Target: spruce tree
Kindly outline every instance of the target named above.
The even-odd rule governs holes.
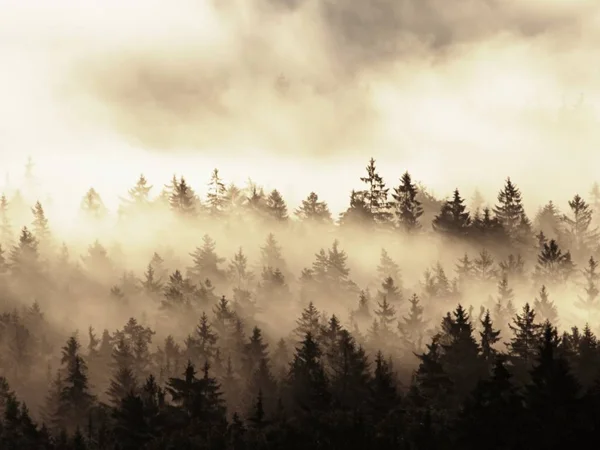
[[[88,414],[95,400],[91,393],[88,383],[87,364],[79,353],[80,345],[78,341],[75,337],[70,337],[62,350],[61,364],[63,365],[63,383],[58,406],[58,416],[67,429],[73,430],[86,425]]]
[[[296,328],[293,332],[297,339],[304,339],[308,333],[315,337],[319,335],[320,330],[320,326],[319,319],[320,314],[313,302],[310,302],[306,308],[302,311],[301,316],[296,322]]]
[[[0,244],[4,244],[6,246],[12,244],[13,235],[10,215],[9,214],[9,205],[7,197],[3,193],[0,197]]]
[[[302,200],[301,205],[295,212],[295,214],[301,221],[312,224],[324,225],[328,225],[333,222],[331,213],[326,202],[320,201],[318,195],[312,191],[305,200]]]
[[[19,243],[12,248],[9,261],[11,272],[17,276],[31,276],[40,270],[40,265],[38,247],[39,244],[35,236],[31,233],[27,227],[23,227],[19,240]]]
[[[423,342],[423,338],[425,334],[425,328],[427,324],[423,317],[423,308],[420,304],[420,300],[416,293],[408,300],[410,304],[410,308],[407,316],[404,316],[398,325],[399,332],[406,344],[413,350],[417,351],[421,349]]]
[[[90,218],[96,220],[104,218],[106,216],[107,210],[98,192],[94,188],[90,188],[84,196],[81,202],[81,209],[85,216],[85,217]]]
[[[269,218],[277,223],[285,223],[288,219],[288,212],[286,203],[278,190],[274,189],[269,195],[266,200],[265,205],[265,212]]]
[[[564,215],[562,219],[566,226],[565,239],[569,247],[577,257],[587,255],[597,248],[600,235],[597,227],[592,228],[592,209],[579,195],[575,195],[573,199],[568,203],[571,211],[571,217]]]
[[[460,195],[459,190],[455,189],[452,200],[446,201],[442,207],[440,212],[434,219],[433,224],[433,228],[437,231],[451,237],[461,237],[467,235],[471,221],[470,214],[466,211],[466,207],[464,204],[464,200]]]
[[[141,213],[148,212],[150,204],[150,199],[149,194],[153,187],[152,185],[149,185],[147,180],[142,173],[133,187],[128,190],[128,194],[126,198],[121,198],[121,205],[120,212],[126,215],[132,213]]]
[[[423,213],[423,209],[417,197],[418,193],[416,185],[412,183],[411,175],[406,171],[400,179],[400,185],[394,189],[392,194],[393,202],[392,206],[395,214],[398,225],[402,230],[409,233],[419,230],[421,227],[419,220]]]
[[[547,321],[553,324],[557,324],[558,315],[556,307],[553,301],[549,300],[549,295],[545,285],[542,285],[539,294],[539,300],[537,297],[534,302],[534,309],[539,315],[542,321]]]
[[[179,181],[174,185],[173,190],[170,194],[169,201],[170,208],[174,213],[179,215],[182,217],[194,217],[198,212],[198,200],[194,191],[187,183],[184,177],[181,177]]]
[[[482,330],[479,332],[480,336],[480,340],[481,356],[490,369],[497,358],[498,352],[494,347],[495,344],[500,341],[500,330],[494,329],[489,310],[486,310],[484,317],[481,321]]]
[[[571,253],[568,251],[564,253],[560,248],[555,240],[550,240],[550,242],[544,244],[538,256],[534,274],[534,278],[540,283],[555,283],[566,282],[571,276],[574,271],[574,264],[571,258]]]
[[[221,269],[219,265],[225,262],[225,258],[218,256],[216,252],[216,243],[207,233],[203,237],[203,243],[201,247],[197,247],[193,253],[190,253],[193,259],[193,264],[188,271],[188,277],[197,282],[208,279],[217,283],[224,281],[225,277],[225,273]]]
[[[219,175],[219,171],[215,168],[212,173],[210,181],[208,185],[207,201],[208,211],[211,216],[217,218],[222,216],[227,210],[227,191],[225,185]]]
[[[474,260],[473,265],[473,272],[476,279],[481,282],[488,282],[494,279],[497,274],[494,268],[494,260],[492,256],[488,251],[484,249],[479,253],[478,257]]]
[[[598,267],[598,262],[592,257],[590,257],[587,267],[582,271],[585,281],[585,285],[584,289],[586,294],[584,297],[579,296],[579,301],[575,305],[582,309],[587,315],[588,322],[594,313],[595,315],[600,309],[600,303],[598,299],[600,292],[598,288],[598,280],[600,279],[600,275],[597,271]]]
[[[269,267],[273,269],[279,269],[282,271],[286,271],[286,264],[282,254],[282,249],[273,233],[269,233],[267,237],[264,245],[260,247],[261,259],[261,263],[262,267]]]
[[[528,372],[531,368],[537,355],[542,329],[542,325],[536,321],[536,313],[527,302],[522,310],[522,314],[517,314],[512,323],[509,327],[513,335],[509,343],[506,344],[508,348],[510,360],[514,368],[514,372],[516,379],[522,383],[526,382],[528,378]]]
[[[402,281],[400,268],[398,264],[391,258],[386,250],[382,248],[380,256],[379,264],[377,267],[377,272],[381,281],[391,277],[398,286],[402,286]]]
[[[390,221],[392,217],[390,210],[390,204],[388,200],[388,196],[389,188],[386,187],[382,177],[378,174],[375,163],[375,159],[371,158],[366,169],[368,175],[359,179],[368,186],[363,192],[363,197],[366,209],[371,217],[373,222],[379,225],[387,225]]]
[[[228,275],[229,279],[237,289],[244,289],[248,288],[248,284],[254,279],[254,275],[248,268],[248,261],[247,257],[244,253],[242,247],[239,247],[239,251],[235,253],[228,266]]]
[[[344,228],[345,227],[370,229],[374,222],[373,216],[365,199],[364,192],[361,192],[353,190],[350,195],[350,204],[346,211],[341,213],[338,220],[340,227]]]
[[[520,190],[513,184],[510,178],[507,178],[504,187],[499,193],[497,198],[498,202],[493,211],[503,228],[512,239],[518,241],[523,237],[522,234],[527,228],[525,217],[525,213],[522,202],[522,198]]]

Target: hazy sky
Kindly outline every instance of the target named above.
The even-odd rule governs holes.
[[[578,191],[585,195],[600,165],[598,119],[600,91],[600,3],[596,0],[452,0],[402,0],[53,0],[0,0],[0,172],[10,170],[16,179],[28,154],[35,155],[42,177],[79,198],[90,184],[112,199],[143,171],[158,186],[167,181],[174,171],[185,174],[197,189],[203,189],[213,167],[219,167],[226,180],[242,182],[248,175],[270,187],[279,187],[294,204],[311,186],[337,210],[344,206],[370,155],[378,158],[384,177],[393,185],[406,168],[443,196],[458,185],[469,196],[474,185],[480,185],[485,193],[495,193],[509,174],[532,204],[554,197],[561,203]],[[74,171],[73,179],[66,176],[59,163]]]

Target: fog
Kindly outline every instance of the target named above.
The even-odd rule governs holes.
[[[391,181],[407,170],[442,197],[458,186],[466,191],[478,186],[485,195],[494,195],[508,174],[527,192],[528,207],[553,199],[563,203],[576,191],[586,194],[597,164],[599,87],[597,60],[599,7],[594,1],[456,1],[451,9],[434,0],[352,2],[348,1],[115,1],[102,2],[59,0],[54,2],[3,0],[0,4],[0,168],[17,176],[26,154],[36,157],[40,174],[49,180],[65,181],[64,170],[70,174],[64,190],[78,195],[92,184],[114,205],[116,193],[142,173],[165,182],[183,165],[192,183],[204,183],[213,167],[219,167],[225,179],[238,182],[250,176],[278,189],[294,204],[307,194],[303,186],[307,179],[336,212],[342,209],[365,160],[371,155],[382,162],[382,176]],[[561,184],[551,180],[560,171]],[[573,192],[561,189],[567,183]]]

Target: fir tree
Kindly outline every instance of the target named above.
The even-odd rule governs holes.
[[[286,264],[284,259],[282,255],[282,247],[280,246],[273,233],[269,233],[265,241],[265,245],[260,248],[261,258],[261,265],[264,267],[269,267],[273,269],[279,269],[282,271],[286,271]]]
[[[75,429],[79,426],[85,426],[90,408],[93,406],[94,398],[90,391],[88,384],[87,365],[79,353],[80,345],[75,337],[71,337],[62,349],[62,355],[61,362],[64,372],[62,389],[60,396],[58,407],[58,415],[63,424],[69,429]]]
[[[328,225],[332,223],[332,216],[327,203],[319,200],[317,193],[311,192],[306,199],[301,201],[301,206],[295,211],[295,215],[302,221],[313,224]]]
[[[494,268],[494,259],[488,251],[484,249],[479,253],[478,257],[474,260],[473,265],[473,269],[474,275],[476,279],[482,282],[488,282],[496,277],[496,272]]]
[[[400,179],[400,185],[394,189],[392,194],[394,211],[399,227],[406,232],[413,232],[420,229],[419,219],[423,214],[423,209],[417,197],[418,193],[416,186],[412,182],[410,174],[406,171]]]
[[[544,244],[537,259],[534,276],[537,281],[541,283],[547,282],[555,283],[564,282],[570,278],[574,270],[574,265],[569,251],[563,253],[554,239],[548,243]]]
[[[410,348],[418,352],[422,347],[425,330],[426,322],[423,317],[423,308],[420,304],[420,299],[415,293],[409,300],[410,308],[407,316],[404,316],[398,325],[399,331],[404,340]]]
[[[553,301],[549,300],[549,295],[545,285],[542,285],[539,294],[539,300],[537,297],[534,302],[534,310],[537,311],[543,321],[547,321],[553,324],[556,324],[558,317],[557,309]]]
[[[382,248],[380,256],[379,264],[377,267],[377,272],[381,280],[385,280],[389,277],[391,277],[397,285],[402,286],[402,281],[400,268],[396,262],[391,258],[386,250]]]
[[[97,220],[106,217],[107,210],[100,196],[94,188],[90,188],[85,195],[82,200],[81,205],[81,209],[86,217]]]
[[[288,213],[287,206],[284,200],[279,191],[275,189],[269,195],[266,200],[265,205],[265,211],[269,218],[279,223],[285,223],[288,219]]]
[[[27,227],[23,227],[19,240],[19,243],[13,247],[10,256],[10,268],[13,274],[21,276],[31,275],[39,270],[39,263],[38,242],[34,235],[29,231]]]
[[[510,178],[508,178],[503,189],[498,193],[498,204],[494,207],[493,212],[498,218],[499,222],[511,238],[518,241],[521,237],[526,221],[523,220],[525,213],[522,203],[522,198],[520,190],[513,184]]]
[[[187,183],[184,177],[181,177],[179,181],[174,185],[173,190],[170,194],[169,201],[170,209],[175,213],[185,217],[193,217],[198,213],[197,208],[198,201],[195,193],[191,187]]]
[[[248,288],[248,283],[252,281],[255,275],[248,269],[248,261],[246,256],[241,246],[229,263],[228,272],[229,278],[238,289]]]
[[[301,316],[296,322],[296,327],[294,331],[294,335],[299,339],[304,339],[309,332],[313,336],[318,336],[320,330],[320,326],[319,319],[320,313],[311,301],[306,308],[302,311]]]
[[[378,174],[375,163],[375,159],[371,158],[366,168],[367,173],[367,177],[361,177],[360,180],[367,185],[367,189],[363,191],[363,196],[365,207],[375,224],[384,225],[391,221],[390,205],[388,201],[388,196],[389,188],[386,188],[382,177]]]
[[[534,221],[534,227],[546,236],[552,236],[559,239],[562,235],[562,229],[563,219],[560,211],[552,201],[550,201],[540,209],[537,214]]]
[[[483,320],[481,320],[482,331],[479,332],[480,336],[480,341],[481,355],[482,357],[490,368],[496,360],[498,352],[494,347],[495,344],[500,341],[500,330],[494,330],[489,310],[486,310]]]
[[[542,329],[542,325],[536,321],[536,313],[527,302],[522,310],[521,315],[517,314],[512,323],[508,325],[512,332],[513,336],[507,345],[510,358],[515,370],[515,375],[519,381],[524,382],[527,380],[527,375],[535,360],[537,353]]]
[[[350,195],[350,204],[347,210],[340,214],[338,223],[342,227],[353,227],[355,228],[370,227],[374,221],[368,205],[364,197],[364,193],[353,190]]]
[[[121,198],[121,212],[126,214],[129,213],[136,213],[147,212],[150,205],[150,201],[149,194],[153,187],[152,185],[149,185],[147,180],[142,173],[133,187],[128,190],[128,196],[125,198]]]
[[[13,235],[11,222],[9,214],[9,205],[7,197],[3,193],[0,197],[0,243],[6,246],[10,245],[12,242]]]
[[[216,252],[216,243],[207,233],[203,237],[203,243],[202,247],[197,247],[193,253],[190,253],[193,259],[193,265],[188,272],[188,277],[197,281],[208,279],[215,282],[220,282],[224,280],[225,274],[218,266],[224,262],[225,262],[225,258],[218,256]]]
[[[565,239],[575,254],[579,256],[589,254],[590,250],[595,250],[598,245],[599,233],[597,228],[592,228],[592,212],[591,208],[579,195],[575,195],[573,199],[568,203],[571,210],[572,218],[564,215],[562,219],[567,227]]]
[[[589,320],[592,314],[596,313],[598,311],[599,307],[598,297],[600,293],[597,282],[600,278],[600,274],[597,272],[598,262],[592,257],[590,257],[587,267],[582,271],[585,281],[585,286],[584,288],[586,295],[583,299],[580,295],[579,298],[579,302],[575,305],[577,306],[585,311]]]
[[[219,171],[215,168],[212,173],[210,181],[208,185],[207,201],[209,212],[212,217],[220,217],[226,212],[227,206],[227,191],[225,185],[219,175]]]
[[[453,237],[464,236],[467,234],[471,221],[470,214],[466,211],[466,207],[464,204],[464,200],[460,195],[459,190],[455,189],[452,200],[446,201],[442,207],[440,213],[434,218],[433,225],[434,229],[439,232]]]

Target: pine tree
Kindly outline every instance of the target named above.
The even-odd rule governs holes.
[[[402,302],[403,298],[402,293],[398,288],[395,283],[393,278],[390,276],[388,276],[381,285],[381,289],[378,293],[380,298],[386,297],[389,302],[393,305],[399,306]]]
[[[266,200],[265,205],[265,211],[269,218],[279,223],[285,223],[288,219],[288,212],[286,203],[281,195],[278,190],[274,189],[269,195]]]
[[[237,289],[243,289],[247,288],[249,283],[254,279],[254,275],[248,268],[248,261],[246,256],[243,251],[241,246],[229,263],[228,271],[228,275],[231,282],[233,282]]]
[[[504,188],[498,193],[498,204],[494,207],[493,212],[498,218],[499,222],[511,238],[518,241],[522,236],[524,226],[527,221],[524,221],[525,213],[522,203],[522,198],[520,190],[513,184],[510,178],[507,178]]]
[[[465,236],[468,232],[471,221],[470,214],[466,211],[466,207],[464,204],[464,200],[460,195],[459,190],[455,189],[452,200],[446,201],[442,207],[440,212],[434,219],[433,224],[433,228],[437,231],[453,237]]]
[[[332,216],[327,203],[319,200],[317,193],[311,192],[306,199],[301,201],[301,206],[295,211],[295,215],[302,221],[307,223],[325,225],[333,224]]]
[[[279,269],[282,271],[286,271],[286,264],[282,254],[282,247],[280,246],[273,233],[269,233],[265,241],[265,245],[260,248],[261,258],[261,265],[268,268],[269,267],[273,269]]]
[[[392,324],[396,321],[396,311],[393,305],[390,304],[385,296],[384,296],[381,301],[377,303],[378,309],[374,312],[378,319],[380,330],[382,332],[391,332],[392,328]]]
[[[126,214],[131,213],[140,213],[148,211],[150,204],[149,194],[153,187],[152,185],[149,185],[147,180],[143,174],[141,174],[136,182],[135,186],[129,189],[127,198],[121,198],[121,212]]]
[[[333,243],[331,248],[328,252],[327,259],[327,267],[326,272],[329,286],[339,290],[343,290],[350,287],[351,283],[348,277],[349,277],[350,270],[347,266],[347,253],[339,248],[339,242],[336,238]]]
[[[572,218],[564,215],[562,219],[567,227],[565,238],[569,246],[577,256],[586,255],[591,251],[596,249],[598,245],[599,233],[598,228],[592,228],[592,209],[579,195],[575,195],[573,199],[568,203],[571,210]]]
[[[304,339],[309,332],[313,336],[318,336],[320,329],[320,325],[319,320],[320,314],[313,302],[310,302],[306,308],[302,311],[301,316],[296,322],[297,325],[294,331],[294,335],[299,339]]]
[[[218,256],[216,252],[216,243],[207,233],[203,237],[203,243],[202,247],[197,247],[193,253],[190,253],[193,259],[193,265],[188,271],[188,277],[198,282],[207,278],[214,282],[221,282],[224,280],[225,276],[224,272],[218,266],[224,262],[225,262],[225,258]]]
[[[513,254],[510,254],[506,260],[499,263],[499,266],[502,276],[506,276],[510,280],[514,282],[518,282],[524,280],[525,276],[524,265],[524,261],[520,254],[515,257]]]
[[[184,217],[194,217],[198,212],[198,200],[196,195],[192,188],[187,183],[184,177],[181,177],[179,181],[175,185],[170,195],[169,200],[170,209],[175,213]]]
[[[574,265],[569,251],[563,253],[554,239],[544,245],[537,258],[538,262],[535,268],[534,278],[540,283],[556,283],[568,281],[574,270]]]
[[[515,297],[513,289],[509,287],[508,278],[504,276],[498,281],[498,295],[495,306],[494,313],[494,321],[503,327],[505,323],[509,322],[516,312],[513,302]]]
[[[473,269],[474,275],[476,279],[482,282],[488,282],[496,277],[496,271],[494,268],[494,260],[492,256],[488,251],[484,249],[479,253],[478,257],[474,260],[473,265]]]
[[[300,416],[304,415],[317,416],[324,414],[330,408],[330,394],[328,388],[328,382],[321,358],[322,358],[322,353],[317,343],[311,333],[307,333],[296,350],[290,368],[287,381],[289,392],[295,412]]]
[[[364,198],[364,194],[365,193],[353,190],[350,195],[350,204],[347,210],[341,213],[338,220],[340,227],[361,228],[370,228],[374,222],[373,217],[367,204]]]
[[[549,300],[549,295],[545,285],[542,285],[539,294],[539,300],[537,297],[534,302],[534,310],[539,313],[540,317],[543,321],[547,321],[553,324],[556,324],[558,317],[557,309],[553,301]]]
[[[390,276],[398,286],[402,286],[402,281],[400,268],[398,264],[391,258],[386,250],[382,248],[380,256],[379,266],[378,264],[377,268],[377,272],[381,280],[385,280]]]
[[[31,210],[34,217],[32,225],[33,234],[40,243],[47,243],[50,236],[50,232],[47,219],[43,208],[39,200]]]
[[[375,159],[371,158],[366,168],[367,173],[367,177],[361,177],[360,180],[367,185],[367,189],[363,191],[363,196],[366,209],[374,222],[379,225],[385,225],[389,223],[392,217],[390,210],[390,205],[388,201],[388,196],[389,188],[386,188],[382,177],[378,174],[375,163]]]
[[[21,276],[26,276],[37,272],[40,268],[39,263],[38,242],[34,235],[29,231],[27,227],[23,227],[19,240],[19,243],[13,247],[10,256],[10,269],[13,274]]]
[[[483,320],[481,320],[482,329],[479,333],[480,337],[481,356],[490,368],[491,368],[497,357],[498,352],[494,347],[495,344],[500,341],[500,330],[494,330],[489,310],[486,310]]]
[[[456,272],[458,276],[460,282],[468,282],[472,277],[474,273],[474,265],[473,263],[466,252],[463,257],[463,258],[459,259],[456,268]]]
[[[152,264],[150,263],[144,273],[144,278],[142,281],[142,287],[145,293],[152,296],[156,295],[161,292],[162,292],[163,288],[162,280],[156,277],[155,271]]]
[[[9,214],[9,205],[8,200],[4,194],[0,197],[0,244],[4,244],[6,246],[12,244],[13,235],[11,222]]]
[[[61,362],[64,372],[62,390],[60,396],[58,408],[58,416],[68,429],[75,429],[79,426],[85,426],[90,409],[93,405],[95,399],[91,393],[88,384],[87,365],[79,353],[80,345],[75,337],[71,337],[62,349],[62,355]]]
[[[404,316],[398,326],[399,331],[405,342],[412,350],[419,351],[422,347],[425,330],[426,322],[423,317],[423,308],[420,304],[420,299],[415,293],[409,300],[410,305],[408,316]]]
[[[532,366],[536,358],[542,329],[542,325],[536,321],[536,313],[527,302],[522,310],[521,315],[517,314],[513,320],[513,324],[508,325],[513,334],[511,340],[507,345],[511,361],[515,371],[515,375],[518,380],[522,382],[527,381],[528,373]]]
[[[419,230],[421,227],[419,220],[423,213],[423,208],[417,198],[418,193],[416,185],[412,183],[411,177],[409,173],[405,172],[400,180],[400,185],[396,188],[394,188],[392,196],[393,200],[393,208],[399,227],[406,232],[413,232]]]
[[[585,311],[589,320],[593,314],[598,312],[600,305],[598,298],[600,292],[598,288],[598,280],[600,279],[600,275],[597,271],[598,263],[593,257],[590,257],[587,267],[582,271],[585,279],[585,289],[586,294],[585,298],[579,297],[579,302],[575,305],[577,306]]]
[[[552,236],[558,239],[562,237],[562,228],[563,220],[561,212],[552,201],[550,201],[540,209],[535,217],[534,224],[535,228],[539,230],[546,236]]]
[[[81,202],[81,209],[85,216],[89,218],[97,220],[106,217],[107,210],[99,194],[94,188],[90,188],[87,192],[83,198]]]
[[[227,211],[227,191],[225,185],[219,175],[219,171],[215,168],[212,173],[210,181],[208,185],[207,201],[210,215],[213,217],[220,217]]]

